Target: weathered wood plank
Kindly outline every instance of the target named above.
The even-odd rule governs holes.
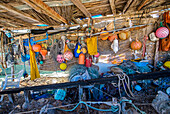
[[[28,0],[23,0],[23,2],[27,4],[29,6],[35,10],[40,13],[42,13],[42,9],[38,7],[33,3]]]
[[[2,18],[0,17],[0,22],[7,22],[7,23],[11,23],[11,24],[25,25],[25,26],[29,26],[27,24],[24,24],[24,23],[20,23],[17,21],[16,20],[11,20],[11,19]],[[30,24],[29,24],[30,25]]]
[[[112,12],[115,16],[116,12],[115,1],[115,0],[109,0]]]
[[[29,0],[32,1],[35,5],[29,3],[31,2],[28,2],[26,3],[30,5],[28,6],[30,6],[37,11],[41,10],[39,8],[43,9],[41,11],[50,17],[57,21],[60,21],[67,24],[67,21],[55,11],[46,4],[41,0]],[[24,0],[26,1],[28,0]]]
[[[143,0],[141,4],[139,5],[138,10],[138,11],[142,9],[141,8],[150,0]]]
[[[125,13],[128,9],[133,1],[134,0],[128,0],[128,1],[123,9],[123,13]]]
[[[83,13],[85,16],[91,18],[91,15],[84,5],[82,3],[80,0],[71,0]]]
[[[51,1],[43,2],[46,4],[50,7],[64,6],[66,6],[75,5],[70,1],[72,0],[65,0],[61,1]],[[32,8],[26,5],[19,5],[14,7],[20,10],[27,10],[32,9]],[[84,3],[88,3],[92,2],[103,1],[101,0],[81,0],[83,4]]]
[[[25,13],[17,9],[12,6],[8,5],[4,3],[0,3],[0,7],[4,9],[17,15],[24,18],[31,20],[35,22],[39,22],[39,21],[28,14]]]

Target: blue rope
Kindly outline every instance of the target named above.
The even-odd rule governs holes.
[[[81,104],[83,104],[94,110],[108,112],[115,112],[119,111],[119,106],[111,106],[111,109],[100,109],[93,107],[90,105],[89,105],[83,101],[81,101],[72,109],[68,110],[57,108],[57,109],[62,111],[69,112],[73,111]],[[133,104],[131,100],[126,100],[128,99],[120,101],[120,103],[124,102],[128,102],[129,103],[137,110],[142,114],[147,114],[143,111],[142,111],[137,107]]]
[[[111,109],[100,109],[93,107],[82,101],[81,101],[72,109],[68,110],[57,108],[59,110],[69,112],[74,111],[80,104],[84,104],[90,108],[95,110],[99,111],[112,112],[110,111],[115,112],[116,112],[120,109],[119,108],[118,106],[111,106]]]
[[[132,100],[126,100],[128,99],[120,101],[120,103],[123,102],[128,102],[129,103],[137,110],[142,114],[147,114],[145,112],[141,110],[132,103]]]

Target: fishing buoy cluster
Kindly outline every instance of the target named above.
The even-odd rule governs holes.
[[[43,60],[45,60],[45,56],[47,55],[47,50],[43,49],[42,50],[42,46],[38,44],[34,44],[36,45],[33,45],[33,50],[34,52],[38,52],[43,56]]]

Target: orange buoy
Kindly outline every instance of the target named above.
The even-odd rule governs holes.
[[[99,35],[103,38],[100,39],[104,40],[107,40],[108,38],[108,36],[104,37],[104,36],[110,34],[106,31],[102,31],[102,32],[106,32]]]
[[[82,52],[79,56],[79,64],[84,64],[85,62],[84,63],[85,57],[85,56]]]
[[[137,41],[133,41],[131,44],[131,49],[136,50],[140,50],[142,46],[142,43],[140,41],[136,40]]]
[[[45,57],[48,51],[46,50],[40,50],[40,54],[43,56],[43,60],[45,60]]]
[[[110,38],[108,38],[111,43],[116,37],[117,40],[117,35],[115,34],[111,36],[108,37]]]
[[[83,54],[84,52],[84,55],[87,51],[86,48],[82,48],[81,50]]]
[[[32,45],[34,46],[32,47],[35,52],[40,52],[41,48],[41,45],[37,44],[34,44],[36,45]]]

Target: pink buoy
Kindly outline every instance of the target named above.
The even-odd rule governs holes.
[[[62,54],[58,54],[57,56],[57,60],[59,64],[60,63],[64,62],[64,56]]]
[[[165,27],[161,27],[157,29],[156,32],[156,36],[159,38],[166,38],[169,34],[169,30]]]
[[[66,51],[64,54],[64,59],[67,60],[71,60],[73,57],[73,53],[70,51]]]
[[[95,56],[94,54],[95,57],[99,57],[100,55],[98,52]]]

